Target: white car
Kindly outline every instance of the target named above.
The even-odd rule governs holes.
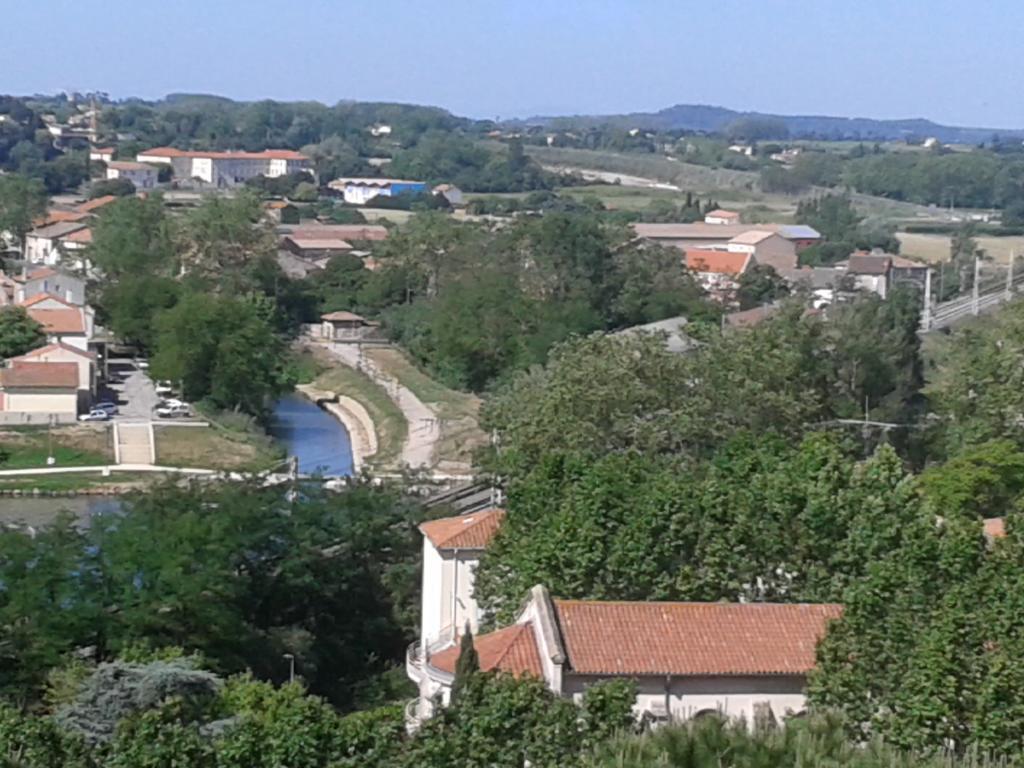
[[[114,403],[110,401],[101,401],[93,404],[92,409],[93,411],[100,410],[105,412],[112,416],[118,414],[118,406]]]
[[[182,400],[175,398],[165,398],[160,401],[159,407],[188,407],[188,403]]]
[[[78,417],[79,421],[87,422],[96,421],[106,421],[110,419],[111,415],[108,411],[101,409],[92,409],[89,413],[83,414]]]
[[[173,393],[173,387],[170,381],[157,381],[155,387],[155,391],[158,396],[165,396]]]
[[[190,410],[188,406],[182,403],[174,405],[167,405],[157,408],[156,413],[159,418],[169,418],[186,417],[190,415]]]

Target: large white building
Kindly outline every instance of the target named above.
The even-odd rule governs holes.
[[[328,187],[342,193],[344,202],[355,205],[365,205],[378,196],[385,197],[396,197],[402,195],[415,195],[424,193],[428,190],[425,182],[411,180],[368,177],[359,177],[355,178],[339,178],[328,183]]]
[[[474,638],[481,669],[538,677],[555,693],[579,701],[590,684],[621,677],[637,684],[636,715],[661,721],[683,720],[710,713],[752,721],[770,712],[779,717],[804,711],[806,677],[815,664],[815,648],[830,621],[841,616],[841,605],[807,604],[582,601],[554,599],[539,585],[532,589],[514,624]],[[408,649],[407,672],[420,691],[405,711],[410,729],[432,715],[436,704],[448,704],[459,652],[458,633],[466,626],[476,628],[480,616],[473,594],[476,564],[505,515],[498,509],[425,523],[421,639]]]
[[[142,163],[170,165],[177,179],[195,179],[219,187],[229,187],[241,184],[247,180],[258,176],[277,177],[299,172],[312,170],[312,164],[308,157],[296,151],[275,149],[258,152],[221,152],[187,151],[169,147],[161,147],[139,153],[135,159]]]

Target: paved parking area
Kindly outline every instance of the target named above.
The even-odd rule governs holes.
[[[101,391],[100,398],[110,397],[118,406],[119,412],[115,419],[121,421],[149,420],[154,417],[154,410],[161,400],[156,394],[154,382],[137,367],[131,358],[113,358],[108,362],[111,379],[105,391]]]

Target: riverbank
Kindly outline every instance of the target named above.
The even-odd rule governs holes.
[[[374,423],[366,409],[355,399],[324,389],[320,389],[311,384],[298,384],[295,390],[325,410],[340,421],[348,435],[352,454],[353,474],[360,474],[365,467],[367,462],[377,454],[379,444]]]

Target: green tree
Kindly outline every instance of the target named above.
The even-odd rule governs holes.
[[[480,660],[474,644],[473,635],[467,622],[467,624],[460,638],[460,651],[456,663],[454,680],[451,691],[451,702],[457,702],[459,696],[470,679],[480,671]]]
[[[106,279],[115,283],[125,276],[172,276],[177,270],[177,261],[171,235],[171,228],[160,195],[155,194],[144,198],[124,198],[103,207],[93,230],[93,240],[85,255],[104,275]]]
[[[38,180],[28,178],[19,174],[0,175],[0,234],[8,232],[20,246],[24,243],[25,234],[32,228],[34,220],[45,213],[47,201],[44,188]]]
[[[0,309],[0,357],[5,359],[21,355],[45,343],[46,335],[39,323],[29,317],[25,309],[18,306],[7,306]]]
[[[777,301],[789,294],[788,284],[770,265],[755,264],[752,268],[743,273],[739,279],[738,297],[741,310],[748,309]]]

